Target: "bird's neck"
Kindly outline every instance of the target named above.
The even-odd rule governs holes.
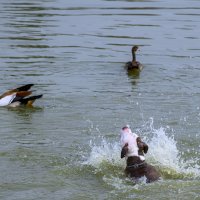
[[[136,60],[136,55],[134,51],[132,53],[132,62],[135,62]]]

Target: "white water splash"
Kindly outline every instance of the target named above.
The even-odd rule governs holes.
[[[149,140],[148,144],[149,146],[149,150],[147,156],[147,158],[153,159],[154,160],[160,164],[166,166],[171,167],[175,169],[177,169],[179,168],[179,164],[180,158],[178,150],[176,144],[176,142],[173,137],[171,137],[167,136],[164,129],[162,128],[161,128],[157,130],[153,130],[152,135],[153,133],[153,137]]]
[[[106,140],[106,139],[102,137],[101,143],[97,145],[96,145],[94,141],[90,141],[91,152],[88,158],[83,164],[91,165],[92,166],[96,168],[99,168],[101,164],[105,162],[110,164],[113,165],[118,166],[122,165],[121,159],[120,156],[121,147],[119,142],[115,142],[111,143]]]
[[[176,171],[177,173],[192,174],[197,177],[200,173],[200,167],[196,165],[192,167],[190,166],[191,162],[191,160],[185,161],[181,158],[181,154],[178,149],[177,146],[177,142],[175,141],[173,136],[168,136],[164,128],[159,128],[161,129],[153,129],[152,131],[153,137],[149,140],[148,144],[149,146],[149,150],[147,156],[146,156],[148,161],[148,159],[153,162],[159,163],[160,168],[165,167]],[[193,159],[193,163],[196,162],[196,163],[199,161]]]
[[[149,137],[152,136],[150,139],[147,139],[147,143],[149,147],[149,151],[145,156],[146,160],[149,164],[156,165],[159,169],[165,173],[166,169],[168,170],[167,174],[171,174],[170,177],[174,176],[181,178],[176,174],[183,174],[181,177],[190,177],[192,178],[199,177],[200,172],[200,168],[198,164],[197,164],[199,160],[193,160],[193,162],[190,160],[185,161],[181,158],[181,154],[177,147],[177,143],[173,136],[168,136],[164,128],[154,129],[151,122],[150,126],[150,130]],[[119,141],[110,142],[103,137],[101,137],[101,141],[98,143],[93,142],[95,141],[90,141],[90,146],[91,150],[89,154],[83,164],[91,166],[95,168],[95,171],[102,171],[107,169],[110,174],[110,168],[118,168],[123,174],[123,170],[125,167],[125,159],[120,158],[121,147]],[[120,174],[112,174],[112,176],[117,176]]]

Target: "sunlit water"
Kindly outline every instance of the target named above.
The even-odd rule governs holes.
[[[3,92],[8,89],[27,83],[35,83],[34,89],[36,94],[44,94],[43,98],[35,102],[35,108],[0,108],[0,172],[0,200],[64,199],[200,199],[200,162],[199,158],[200,142],[199,136],[200,122],[200,49],[199,45],[200,15],[200,2],[193,0],[173,1],[169,0],[155,1],[116,1],[90,0],[82,1],[46,0],[42,1],[36,0],[1,0],[0,5],[0,43],[1,47],[0,56],[1,68],[0,91]],[[149,151],[145,159],[157,168],[163,176],[161,181],[151,184],[145,184],[145,179],[136,184],[124,176],[125,160],[120,159],[119,130],[124,124],[130,124],[132,129],[149,145]],[[144,68],[140,74],[127,74],[123,66],[125,62],[131,60],[131,48],[135,44],[141,46],[136,58],[143,64]]]

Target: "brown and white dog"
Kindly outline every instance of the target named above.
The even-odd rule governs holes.
[[[146,154],[148,150],[148,145],[143,142],[140,137],[139,137],[134,133],[132,133],[131,128],[130,130],[129,126],[126,126],[122,128],[121,133],[121,143],[122,147],[121,154],[121,158],[127,157],[126,158],[126,166],[125,171],[126,175],[136,180],[140,179],[138,178],[146,177],[146,182],[149,183],[157,180],[161,177],[160,176],[159,172],[151,165],[146,163],[144,155],[144,153]]]

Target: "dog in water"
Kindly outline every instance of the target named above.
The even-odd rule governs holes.
[[[138,135],[132,132],[128,125],[122,128],[121,133],[121,143],[122,147],[121,154],[121,158],[127,157],[126,158],[126,166],[125,171],[126,175],[136,180],[142,177],[146,177],[146,182],[149,183],[157,180],[161,177],[160,176],[159,172],[151,165],[147,163],[146,163],[144,155],[148,152],[148,145],[144,143]]]

